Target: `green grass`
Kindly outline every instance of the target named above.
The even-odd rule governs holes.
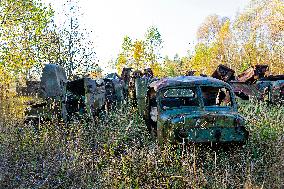
[[[279,188],[283,187],[284,175],[284,156],[284,106],[268,106],[264,103],[253,102],[248,104],[242,102],[239,109],[247,121],[247,127],[250,131],[250,138],[247,144],[242,148],[235,147],[229,150],[214,150],[198,146],[188,146],[185,151],[173,150],[172,146],[158,146],[155,140],[149,135],[142,119],[134,109],[124,107],[101,117],[93,123],[80,122],[67,125],[56,123],[48,123],[41,125],[39,131],[35,132],[32,126],[23,125],[22,119],[11,114],[0,122],[0,188]]]

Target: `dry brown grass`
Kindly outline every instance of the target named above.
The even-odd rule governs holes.
[[[279,188],[283,187],[284,141],[284,107],[253,103],[249,105],[241,105],[240,110],[247,119],[247,126],[251,134],[250,141],[242,148],[235,147],[225,150],[218,150],[197,146],[188,146],[185,151],[173,150],[173,146],[157,146],[155,139],[151,138],[142,120],[133,109],[124,107],[106,115],[101,115],[99,120],[94,123],[86,123],[83,118],[80,122],[67,125],[56,123],[48,123],[41,125],[39,130],[35,131],[31,125],[24,125],[19,112],[11,112],[5,115],[1,114],[0,141],[0,188]],[[9,106],[16,110],[20,103],[15,103]]]

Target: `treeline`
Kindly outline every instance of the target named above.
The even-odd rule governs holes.
[[[9,93],[10,85],[27,80],[33,80],[41,69],[44,63],[55,63],[64,67],[70,80],[76,75],[83,75],[90,72],[99,70],[96,59],[93,43],[89,38],[89,33],[80,23],[79,17],[80,12],[77,0],[64,0],[63,7],[63,11],[61,14],[61,19],[64,18],[64,23],[58,27],[55,23],[55,13],[51,6],[46,6],[39,0],[2,0],[0,3],[0,76],[0,97],[6,96]]]
[[[219,64],[224,64],[232,68],[238,73],[242,72],[249,67],[258,64],[265,64],[269,65],[271,73],[278,74],[283,74],[284,70],[284,4],[282,0],[251,0],[248,6],[241,13],[236,13],[236,17],[232,20],[228,18],[215,15],[211,15],[206,18],[197,31],[197,43],[187,56],[183,57],[176,55],[174,59],[169,59],[168,57],[160,58],[159,50],[162,48],[162,37],[157,27],[150,27],[145,35],[145,39],[132,40],[130,37],[126,36],[123,41],[120,54],[116,60],[116,65],[118,72],[124,67],[132,67],[135,69],[143,69],[146,67],[151,67],[155,75],[160,77],[184,74],[189,70],[193,70],[197,72],[196,74],[207,74],[211,75]]]
[[[200,74],[211,74],[218,64],[224,64],[234,69],[238,73],[253,65],[260,64],[269,64],[270,72],[276,74],[283,74],[284,63],[284,4],[282,0],[251,0],[250,4],[232,20],[216,15],[209,15],[197,30],[197,43],[194,49],[189,49],[189,55],[182,57],[176,56],[173,60],[166,57],[161,57],[160,51],[163,45],[162,36],[156,27],[151,27],[147,30],[144,38],[134,40],[126,35],[121,46],[121,50],[115,61],[116,69],[120,74],[123,67],[132,67],[136,69],[152,68],[156,76],[171,76],[183,74],[189,70],[193,70]],[[40,0],[1,0],[0,6],[0,97],[9,92],[10,84],[16,81],[24,81],[33,77],[32,71],[38,72],[44,63],[55,63],[64,66],[69,79],[79,75],[83,76],[91,73],[95,76],[102,71],[97,64],[93,43],[89,38],[89,33],[80,23],[80,12],[77,0],[64,0],[62,16],[65,20],[60,27],[55,24],[54,11],[51,6],[44,6]]]

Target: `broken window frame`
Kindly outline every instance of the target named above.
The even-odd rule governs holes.
[[[199,85],[197,86],[192,85],[188,86],[180,86],[168,87],[164,88],[157,92],[157,102],[160,110],[163,111],[186,108],[197,110],[217,108],[218,109],[226,109],[226,111],[228,111],[236,109],[237,107],[235,100],[233,97],[233,93],[231,89],[227,87],[223,86],[215,85]],[[188,106],[172,107],[164,108],[161,101],[163,98],[164,92],[171,88],[195,88],[196,99],[198,100],[198,106]],[[225,106],[215,105],[209,106],[205,106],[202,93],[202,87],[211,87],[220,88],[220,89],[224,88],[229,92],[230,98],[230,105]]]
[[[232,97],[233,97],[232,91],[228,88],[224,86],[215,86],[205,85],[203,86],[199,86],[200,90],[200,94],[201,94],[200,98],[202,99],[203,105],[205,107],[210,107],[227,108],[232,108],[234,107],[234,103],[235,103]],[[221,89],[225,89],[226,91],[227,93],[228,91],[229,97],[229,104],[227,105],[221,105],[221,102],[219,106],[217,103],[217,99],[219,94],[217,94],[216,101],[215,105],[206,105],[205,101],[204,100],[204,94],[202,88],[205,88],[203,87],[214,88],[219,88],[219,90]],[[220,92],[221,91],[217,92],[220,93]],[[222,99],[225,100],[225,99],[226,98]]]

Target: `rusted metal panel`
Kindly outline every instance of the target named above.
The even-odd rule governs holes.
[[[243,82],[233,81],[231,81],[230,84],[232,86],[233,90],[236,95],[244,100],[248,100],[253,97],[259,100],[261,100],[263,98],[261,93],[256,86],[257,85],[249,85]]]
[[[128,89],[130,80],[131,74],[133,68],[123,68],[121,76],[121,79],[124,81],[125,85],[125,94],[123,95],[128,96]]]
[[[212,77],[228,82],[232,86],[234,91],[236,95],[244,100],[247,100],[251,98],[255,98],[259,100],[263,100],[268,101],[272,103],[277,103],[282,101],[282,84],[281,84],[284,79],[284,75],[272,75],[266,76],[268,69],[268,65],[256,65],[246,70],[234,79],[234,71],[224,65],[219,65],[216,70],[212,75]]]
[[[133,105],[136,106],[137,106],[136,88],[135,84],[135,80],[138,78],[142,78],[143,74],[142,71],[138,70],[136,70],[132,72],[131,75],[128,88],[128,97],[133,101]]]
[[[234,75],[235,71],[224,65],[220,64],[217,68],[212,75],[212,77],[226,82],[228,81],[235,80],[235,76]]]
[[[100,110],[104,108],[105,104],[105,88],[103,80],[96,80],[89,78],[85,77],[87,78],[83,78],[72,81],[67,82],[67,90],[68,94],[67,99],[68,99],[66,103],[67,105],[67,110],[70,114],[78,112],[82,113],[87,112],[91,115],[97,115]]]
[[[249,68],[239,75],[237,75],[239,76],[235,79],[240,82],[245,82],[249,84],[255,83],[258,80],[264,77],[266,72],[268,71],[268,65],[256,65],[256,66]]]
[[[49,64],[44,67],[42,74],[41,81],[41,85],[40,102],[31,104],[29,107],[28,111],[26,111],[27,119],[36,119],[51,120],[55,117],[62,118],[65,122],[71,118],[75,115],[81,115],[87,112],[91,119],[102,109],[104,108],[105,102],[105,89],[104,82],[100,80],[94,80],[90,78],[83,78],[67,82],[66,75],[62,67],[57,65]]]
[[[109,78],[110,74],[105,78],[104,78],[106,94],[106,101],[108,109],[110,109],[116,105],[120,105],[124,100],[125,94],[125,84],[123,80],[116,74],[111,74],[115,77],[110,77]]]
[[[138,78],[135,80],[136,94],[137,103],[138,109],[139,114],[143,115],[146,107],[146,101],[148,86],[154,81],[158,80],[157,78],[145,77],[141,77],[143,78]]]
[[[65,91],[66,89],[67,77],[65,72],[63,68],[60,66],[53,64],[46,64],[43,70],[40,83],[40,91],[39,96],[43,98],[54,98],[60,100],[61,100],[61,97],[64,96]]]
[[[272,83],[269,91],[270,93],[269,98],[270,96],[270,101],[273,103],[279,103],[284,104],[284,80],[276,80],[278,81],[273,81]]]
[[[37,122],[40,120],[51,120],[55,118],[66,120],[67,118],[67,113],[65,101],[66,89],[67,78],[64,70],[61,66],[53,64],[46,64],[43,69],[40,84],[40,88],[39,97],[38,101],[31,103],[25,112],[26,116],[26,121],[33,120],[37,120]]]

